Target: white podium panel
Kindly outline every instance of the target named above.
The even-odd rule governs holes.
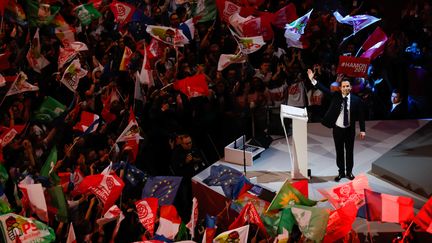
[[[244,138],[245,140],[244,135],[239,138],[225,147],[224,150],[225,161],[230,163],[242,165],[245,163],[247,167],[248,166],[252,166],[253,164],[253,159],[266,149],[264,149],[264,148],[252,145],[246,143],[246,147],[244,148],[243,149]]]
[[[306,108],[299,108],[291,106],[285,105],[281,105],[281,109],[280,114],[281,122],[284,130],[292,165],[291,173],[292,179],[300,179],[309,178],[308,173],[308,163],[307,140],[307,123],[308,119],[307,112]],[[288,118],[292,119],[292,133],[291,140],[288,136],[284,122],[284,118]]]

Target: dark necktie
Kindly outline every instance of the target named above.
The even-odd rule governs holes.
[[[343,107],[344,105],[343,111],[344,113],[343,116],[344,114],[343,119],[343,124],[346,128],[349,124],[348,115],[348,110],[347,105],[348,97],[344,97],[344,103]]]

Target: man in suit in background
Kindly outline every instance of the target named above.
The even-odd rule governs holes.
[[[336,162],[339,169],[339,175],[333,179],[337,182],[345,177],[352,181],[355,177],[352,172],[354,161],[353,154],[354,146],[356,121],[359,121],[360,131],[360,139],[365,139],[365,125],[364,110],[362,102],[360,98],[350,93],[352,87],[350,81],[347,79],[342,79],[340,87],[340,92],[332,92],[326,87],[315,80],[314,75],[316,74],[310,69],[307,70],[308,76],[313,85],[325,93],[331,95],[331,102],[327,111],[322,120],[322,124],[327,127],[333,129],[333,135],[336,151]]]
[[[406,119],[407,117],[408,109],[405,101],[402,97],[400,92],[396,89],[395,88],[392,92],[391,97],[391,105],[390,110],[388,114],[388,119],[393,120]]]

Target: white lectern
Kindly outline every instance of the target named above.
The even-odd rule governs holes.
[[[299,108],[291,106],[285,105],[281,105],[280,115],[281,121],[285,134],[292,165],[291,175],[293,179],[300,179],[309,178],[308,173],[308,164],[307,141],[307,123],[308,119],[307,112],[306,108]],[[292,139],[291,143],[286,130],[284,121],[284,118],[292,118]]]

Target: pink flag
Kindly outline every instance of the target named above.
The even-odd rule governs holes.
[[[171,240],[173,240],[177,233],[178,233],[180,224],[181,223],[181,219],[178,214],[176,208],[172,205],[165,205],[160,207],[160,213],[159,226],[157,230],[156,234],[161,235]]]
[[[131,19],[135,11],[135,7],[132,5],[126,3],[120,2],[114,0],[109,6],[114,15],[115,21],[123,25],[129,22]]]
[[[383,53],[384,52],[385,44],[386,43],[388,39],[386,35],[381,29],[380,27],[377,27],[373,33],[369,36],[362,46],[362,47],[365,51],[361,56],[361,57],[368,58],[372,60]]]
[[[331,204],[337,209],[343,206],[349,202],[354,202],[358,208],[365,204],[364,193],[364,189],[369,189],[368,180],[366,175],[362,174],[357,176],[354,180],[346,183],[340,184],[332,188],[328,189],[317,189],[321,194],[328,199]]]
[[[157,215],[158,203],[158,199],[156,198],[145,198],[141,200],[134,203],[136,207],[139,220],[145,229],[149,232],[152,237],[154,233],[154,226],[156,219]]]
[[[414,217],[414,210],[413,208],[414,202],[412,198],[399,196],[395,196],[387,194],[375,192],[367,189],[365,189],[366,216],[369,221],[376,221],[398,223],[407,222],[411,221]]]
[[[191,235],[192,240],[195,236],[195,228],[197,223],[198,217],[198,202],[196,198],[195,197],[193,198],[192,211],[190,220],[186,225],[186,226],[189,230]]]
[[[289,3],[289,4],[275,12],[273,22],[272,20],[272,24],[276,27],[280,29],[284,28],[286,24],[290,23],[298,18],[295,5],[293,3]]]
[[[378,18],[368,15],[357,15],[353,16],[347,15],[343,18],[338,11],[335,11],[333,15],[339,23],[351,25],[353,26],[353,34],[351,35],[354,35],[362,29],[382,19]],[[345,37],[344,40],[346,39]]]

